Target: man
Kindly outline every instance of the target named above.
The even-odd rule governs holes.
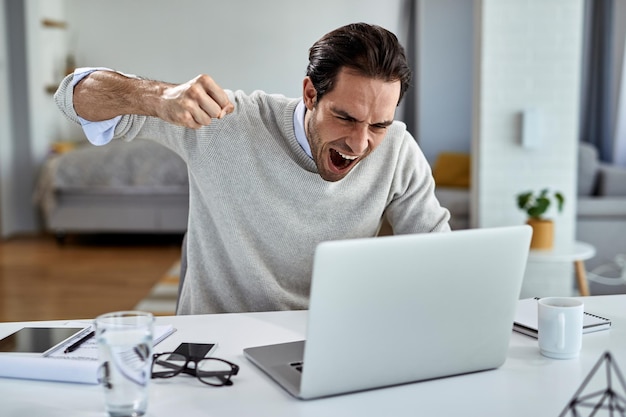
[[[375,236],[385,215],[396,234],[448,231],[449,212],[436,201],[430,167],[403,123],[393,121],[396,109],[412,77],[402,48],[394,35],[382,28],[365,24],[351,24],[328,33],[312,46],[301,100],[257,92],[250,94],[223,90],[206,74],[180,85],[146,80],[107,70],[78,71],[63,81],[54,99],[68,118],[80,123],[92,143],[102,145],[114,138],[131,139],[142,136],[160,142],[181,156],[188,165],[190,196],[189,224],[186,242],[187,268],[177,314],[276,310],[307,308],[314,249],[320,241]],[[339,267],[350,268],[351,258]]]

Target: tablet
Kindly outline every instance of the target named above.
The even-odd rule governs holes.
[[[24,327],[19,330],[1,339],[0,340],[0,352],[23,353],[34,353],[47,354],[53,352],[57,348],[79,336],[89,329],[84,327]]]

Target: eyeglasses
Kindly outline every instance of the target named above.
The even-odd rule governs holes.
[[[181,372],[198,378],[200,382],[213,386],[229,386],[233,384],[231,377],[238,374],[239,366],[226,360],[212,357],[202,358],[189,357],[179,353],[168,352],[166,353],[154,354],[151,373],[151,378],[170,378],[180,374]],[[191,368],[189,364],[195,364]]]

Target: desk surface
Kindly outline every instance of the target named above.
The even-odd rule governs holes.
[[[584,335],[582,356],[571,360],[555,360],[542,357],[539,353],[536,340],[513,332],[506,362],[500,369],[310,401],[300,401],[291,397],[245,359],[242,352],[245,347],[304,339],[306,324],[306,311],[163,317],[156,318],[158,323],[172,323],[178,331],[158,345],[154,351],[172,350],[181,342],[219,342],[215,355],[238,363],[242,367],[232,387],[215,388],[204,385],[192,378],[181,377],[151,382],[148,416],[275,416],[378,416],[382,415],[405,416],[425,415],[502,416],[558,416],[603,353],[610,350],[622,372],[626,372],[626,295],[585,297],[585,310],[611,318],[614,324],[611,330]],[[0,378],[0,415],[9,417],[26,415],[104,417],[103,394],[100,386]],[[0,337],[8,334],[25,323],[0,323]]]

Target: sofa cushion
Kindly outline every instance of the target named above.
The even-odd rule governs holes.
[[[577,218],[578,220],[591,218],[600,221],[614,221],[615,219],[626,222],[626,198],[594,197],[582,197],[577,199]]]
[[[626,197],[626,168],[607,164],[600,164],[599,167],[598,190],[598,196],[608,196],[606,197],[617,196]]]
[[[588,196],[593,195],[596,186],[597,176],[597,172],[599,164],[598,159],[598,154],[596,148],[591,145],[584,143],[579,143],[578,164],[578,187],[577,191],[579,196]]]
[[[454,230],[465,229],[469,228],[469,221],[470,193],[469,189],[445,187],[436,187],[435,194],[441,205],[449,210],[451,216],[449,221],[450,227]]]
[[[433,167],[433,177],[437,186],[447,187],[468,188],[470,183],[470,155],[465,153],[445,152],[439,154]]]

